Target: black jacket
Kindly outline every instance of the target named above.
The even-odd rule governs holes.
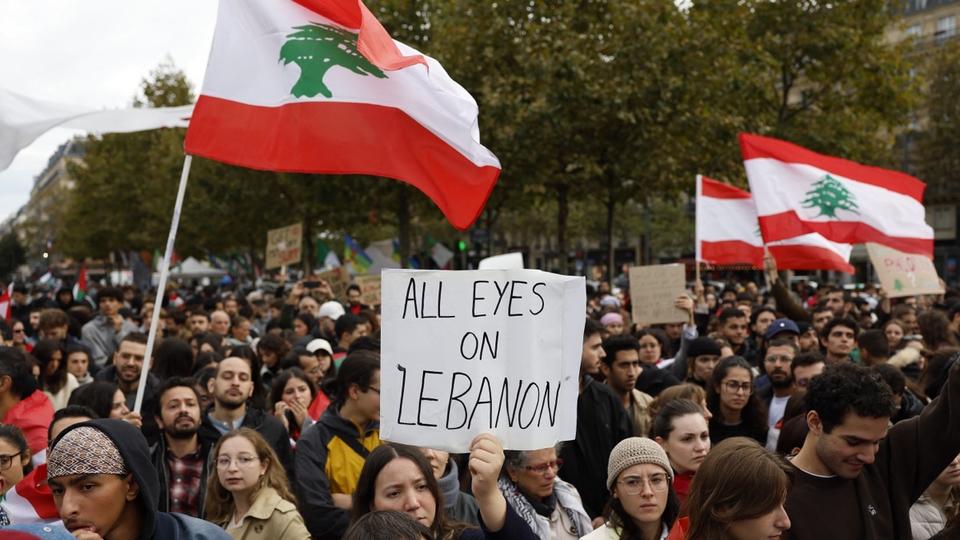
[[[82,426],[93,427],[108,436],[117,447],[125,464],[132,474],[140,489],[137,500],[142,514],[142,529],[138,540],[231,540],[226,532],[211,523],[187,516],[157,511],[161,492],[157,473],[150,458],[150,451],[146,440],[135,426],[119,419],[97,419],[70,426],[59,435],[57,441],[65,434]]]
[[[161,496],[158,503],[158,511],[168,512],[170,507],[169,484],[170,486],[169,471],[166,459],[167,450],[165,437],[161,434],[159,441],[150,448],[152,465],[157,470]],[[200,453],[204,460],[204,464],[201,472],[198,505],[199,519],[205,516],[204,505],[207,488],[207,481],[211,468],[214,464],[214,460],[211,455],[212,446],[200,440]]]
[[[581,496],[584,507],[591,518],[600,516],[609,497],[609,491],[606,484],[609,454],[615,445],[625,438],[633,436],[629,417],[618,396],[607,386],[586,376],[585,385],[578,398],[577,409],[576,440],[565,443],[561,450],[561,456],[564,461],[564,465],[559,474],[566,481],[574,485]]]
[[[294,485],[294,464],[289,435],[287,431],[279,421],[271,415],[266,414],[263,410],[251,407],[247,405],[246,414],[240,426],[252,429],[258,432],[275,451],[292,485]],[[202,414],[201,424],[198,434],[202,445],[212,448],[220,438],[221,434],[209,419],[209,413],[213,410],[212,406]]]

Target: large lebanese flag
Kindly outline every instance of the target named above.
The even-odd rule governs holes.
[[[718,265],[735,264],[749,264],[757,268],[763,268],[764,246],[755,206],[750,193],[707,177],[697,176],[696,222],[696,260]],[[828,241],[818,234],[812,233],[797,237],[769,243],[767,248],[776,261],[778,268],[797,270],[836,270],[854,274],[854,268],[848,263],[852,246]]]
[[[500,161],[479,141],[478,106],[468,92],[450,78],[438,62],[391,38],[359,0],[229,0],[220,2],[218,19],[202,92],[194,111],[186,139],[186,153],[250,168],[292,172],[377,175],[401,180],[415,186],[431,198],[455,227],[465,229],[477,219],[500,173]]]
[[[740,134],[740,144],[751,191],[754,197],[764,238],[769,241],[780,240],[812,232],[819,233],[831,241],[851,244],[873,242],[885,245],[901,251],[933,257],[933,229],[924,221],[925,209],[922,202],[925,184],[916,178],[901,172],[866,166],[843,159],[822,155],[784,141],[750,134]]]

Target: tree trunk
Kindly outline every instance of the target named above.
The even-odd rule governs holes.
[[[568,197],[570,188],[568,184],[562,183],[557,185],[557,201],[558,205],[557,218],[557,238],[559,258],[558,271],[561,274],[568,274],[568,264],[566,231],[569,211],[569,204]]]
[[[607,269],[606,278],[612,287],[614,277],[616,274],[614,270],[615,264],[615,256],[613,238],[614,221],[616,206],[615,180],[612,173],[608,172],[607,178],[606,225]]]
[[[303,243],[303,252],[302,265],[305,275],[311,275],[314,264],[315,252],[314,237],[313,230],[314,220],[311,215],[305,216],[302,230],[303,236],[302,245]]]
[[[409,188],[403,184],[399,186],[400,191],[398,199],[397,216],[397,222],[399,241],[399,252],[402,268],[407,268],[410,253],[411,217],[409,205]]]

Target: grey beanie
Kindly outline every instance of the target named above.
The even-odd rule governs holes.
[[[614,447],[609,456],[607,487],[611,490],[619,474],[624,470],[632,466],[640,464],[652,464],[657,465],[664,469],[671,482],[674,474],[667,455],[660,445],[648,438],[638,437],[631,437],[623,440]]]

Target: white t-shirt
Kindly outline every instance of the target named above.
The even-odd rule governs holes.
[[[777,442],[779,437],[780,429],[776,427],[778,422],[782,419],[784,414],[786,405],[790,398],[790,396],[781,397],[773,396],[769,407],[768,420],[769,431],[766,444],[766,448],[771,451],[776,451]]]

